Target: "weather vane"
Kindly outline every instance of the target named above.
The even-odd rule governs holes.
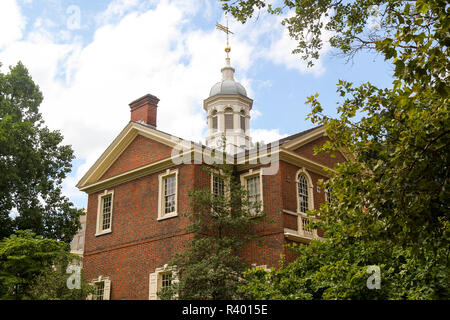
[[[224,26],[220,24],[217,22],[216,25],[217,29],[218,29],[225,32],[227,36],[227,45],[225,49],[225,51],[227,54],[227,58],[229,58],[229,52],[231,51],[231,47],[229,45],[229,36],[230,32],[232,34],[234,33],[230,31],[228,27],[228,17],[226,17],[226,26]]]

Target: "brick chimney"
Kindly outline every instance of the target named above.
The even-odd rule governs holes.
[[[136,122],[141,121],[153,126],[156,127],[157,113],[157,105],[160,99],[150,94],[148,94],[134,101],[129,104],[131,113],[131,121]]]

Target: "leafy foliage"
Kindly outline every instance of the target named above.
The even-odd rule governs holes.
[[[204,299],[220,300],[238,299],[242,297],[238,293],[237,289],[243,274],[251,265],[240,256],[240,252],[248,242],[252,240],[257,241],[256,235],[250,230],[265,218],[260,202],[251,200],[248,193],[238,181],[230,168],[222,167],[221,172],[217,169],[206,169],[210,173],[219,176],[223,179],[225,190],[223,195],[211,193],[210,188],[195,190],[190,193],[192,213],[184,214],[191,220],[186,232],[192,233],[192,238],[186,242],[186,250],[175,255],[169,266],[175,267],[178,280],[170,288],[162,290],[157,294],[163,299],[169,299],[175,297],[182,299]]]
[[[24,230],[29,229],[42,236],[70,242],[79,227],[79,217],[83,211],[75,209],[69,200],[61,194],[61,183],[71,169],[71,162],[74,158],[72,147],[65,145],[61,145],[63,138],[60,132],[49,130],[44,124],[39,108],[43,98],[38,86],[34,83],[24,65],[20,62],[6,74],[0,73],[0,239],[9,236],[16,230]]]
[[[361,49],[373,49],[394,65],[394,80],[391,88],[381,89],[367,82],[357,87],[347,81],[339,81],[337,91],[345,100],[338,108],[338,117],[334,119],[324,114],[317,95],[307,98],[313,109],[309,117],[314,123],[325,125],[330,141],[315,150],[329,152],[343,151],[350,160],[334,167],[336,174],[323,186],[332,190],[333,202],[309,213],[318,217],[316,226],[327,230],[325,240],[297,249],[300,256],[295,262],[271,273],[249,272],[242,290],[251,292],[255,298],[288,299],[297,298],[318,299],[449,299],[449,269],[449,157],[450,153],[449,88],[449,37],[449,7],[446,2],[421,0],[415,1],[302,1],[283,1],[287,8],[296,13],[285,21],[292,36],[299,40],[297,51],[310,61],[318,58],[323,28],[335,32],[329,43],[347,58]],[[230,6],[226,0],[225,8],[243,22],[258,8],[263,8],[267,2],[258,0],[239,1]],[[368,276],[365,272],[368,265],[377,265],[381,268],[382,286],[380,290],[369,290],[364,283]],[[380,12],[377,29],[367,28],[368,9],[375,4]],[[268,8],[271,13],[281,14],[282,8]],[[304,34],[309,31],[312,41],[307,42]],[[322,23],[324,14],[329,19]]]
[[[66,273],[66,269],[69,264],[77,262],[78,257],[69,253],[69,245],[64,242],[51,239],[46,239],[29,231],[18,231],[17,233],[3,239],[0,243],[0,299],[14,299],[18,300],[29,299],[43,299],[48,300],[59,299],[84,299],[91,290],[83,280],[81,283],[81,288],[72,290],[68,289],[66,282],[69,275]]]

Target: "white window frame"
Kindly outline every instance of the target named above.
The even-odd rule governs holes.
[[[304,222],[313,218],[309,216],[304,212],[300,211],[299,190],[298,184],[300,175],[303,175],[306,179],[308,186],[308,206],[307,210],[311,210],[314,209],[314,185],[311,177],[308,172],[305,168],[301,168],[297,171],[295,180],[296,186],[296,197],[297,205],[298,227],[298,231],[299,235],[309,238],[317,238],[317,229],[310,230],[304,227],[307,223]]]
[[[177,283],[179,281],[177,272],[176,271],[176,266],[172,266],[170,267],[169,268],[167,264],[160,268],[156,268],[154,272],[149,275],[149,300],[159,300],[161,299],[157,296],[157,292],[161,289],[162,283],[162,276],[171,272],[172,276],[171,284]]]
[[[162,220],[178,216],[178,169],[167,169],[165,172],[159,175],[159,185],[158,208],[158,216],[157,220]],[[165,214],[165,210],[164,187],[165,187],[164,178],[175,175],[175,211],[170,213]]]
[[[96,232],[95,236],[98,236],[113,232],[112,231],[113,214],[114,210],[114,191],[112,190],[110,191],[106,190],[102,193],[98,195],[98,200],[97,221]],[[111,195],[111,207],[110,220],[110,224],[108,229],[102,229],[103,225],[103,199],[107,197]]]
[[[224,174],[222,169],[218,169],[220,170],[215,170],[210,173],[210,186],[211,194],[215,195],[214,194],[214,177],[219,177],[223,180],[224,184],[224,192],[223,197],[229,197],[230,195],[230,183],[224,179]],[[217,216],[213,209],[212,210],[211,214],[214,216]]]
[[[260,193],[261,201],[260,199],[261,205],[261,210],[264,210],[263,183],[263,179],[262,170],[260,169],[255,170],[251,169],[249,171],[245,173],[240,175],[241,186],[242,184],[247,191],[248,189],[247,184],[247,180],[256,176],[259,176],[260,182]]]
[[[224,176],[223,170],[221,169],[217,169],[219,170],[214,170],[211,172],[210,173],[210,185],[212,195],[214,192],[214,177],[221,177],[224,183],[224,197],[229,196],[230,188],[229,182],[225,181]]]
[[[103,294],[103,300],[110,300],[111,288],[111,282],[109,278],[110,277],[106,277],[100,276],[98,278],[93,280],[90,284],[94,286],[94,287],[99,283],[103,282],[104,283]],[[86,298],[89,300],[96,300],[98,299],[94,299],[94,295],[96,295],[96,293],[92,294],[88,294],[90,295]]]

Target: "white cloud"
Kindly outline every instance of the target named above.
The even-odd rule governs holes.
[[[254,143],[259,142],[270,143],[285,137],[289,135],[285,134],[281,134],[278,129],[251,129],[251,135],[253,144]]]
[[[111,21],[111,19],[118,17],[121,17],[129,10],[136,7],[139,2],[139,0],[113,0],[108,6],[106,10],[97,15],[96,19],[98,23],[99,24],[103,24],[107,23]]]
[[[252,120],[254,120],[260,117],[261,115],[262,117],[262,113],[258,110],[256,109],[252,109],[250,112],[251,121]]]
[[[301,73],[311,73],[318,76],[324,73],[325,69],[322,63],[322,59],[316,60],[313,67],[308,67],[306,61],[302,60],[300,54],[292,54],[292,51],[297,48],[297,41],[289,36],[288,28],[280,25],[282,20],[292,13],[289,13],[284,16],[277,17],[277,24],[276,24],[279,34],[279,39],[272,42],[269,50],[265,51],[265,54],[268,59],[273,61],[274,63],[283,65],[288,69],[293,69],[298,71]],[[321,37],[323,44],[323,46],[320,52],[321,59],[331,48],[329,41],[331,37],[331,33],[323,28],[322,31]]]
[[[0,3],[0,50],[15,41],[19,40],[22,36],[22,32],[26,24],[25,18],[21,15],[20,10],[15,0],[2,0]]]

